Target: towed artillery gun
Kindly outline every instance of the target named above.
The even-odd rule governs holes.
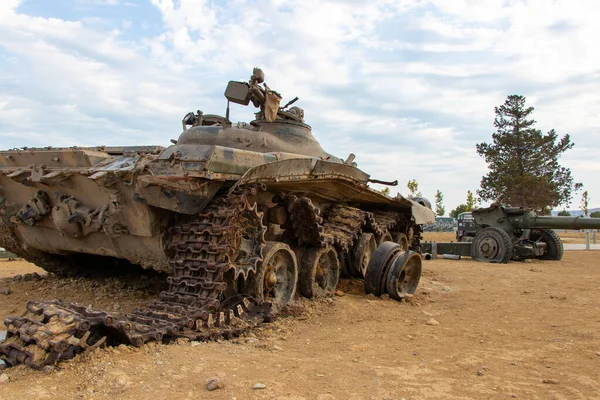
[[[264,84],[264,72],[255,68],[249,82],[230,81],[224,94],[228,101],[226,116],[191,112],[182,119],[183,131],[170,147],[23,148],[0,152],[0,246],[48,271],[60,275],[74,275],[112,266],[122,270],[133,264],[168,274],[168,288],[144,308],[120,314],[94,310],[58,300],[29,303],[24,316],[6,318],[8,339],[0,345],[0,357],[10,365],[23,363],[38,370],[101,343],[126,343],[139,346],[148,341],[184,337],[200,340],[234,336],[276,314],[298,293],[310,299],[334,291],[341,274],[368,279],[367,291],[399,298],[415,291],[421,272],[420,243],[422,225],[436,220],[427,199],[390,198],[369,187],[368,183],[381,183],[356,167],[353,154],[343,160],[324,151],[304,121],[304,111],[298,107],[288,108],[297,98],[280,107],[281,96]],[[229,119],[229,102],[260,108],[252,122],[233,124]]]
[[[493,203],[489,207],[475,209],[470,213],[475,223],[474,229],[464,232],[462,239],[469,241],[458,243],[436,243],[436,249],[438,253],[452,254],[470,256],[476,261],[505,263],[511,260],[534,258],[546,260],[561,260],[563,255],[563,243],[553,229],[600,229],[600,218],[538,216],[533,210],[515,207],[505,207],[499,203]],[[425,252],[431,252],[432,243],[423,244]]]

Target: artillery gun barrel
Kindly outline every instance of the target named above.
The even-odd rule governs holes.
[[[539,216],[531,216],[525,215],[523,218],[516,221],[519,228],[524,229],[569,229],[573,230],[588,229],[600,229],[600,218],[585,218],[581,216],[573,217],[561,217]]]

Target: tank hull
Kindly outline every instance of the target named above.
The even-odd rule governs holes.
[[[369,175],[351,165],[288,153],[260,153],[205,144],[178,144],[167,148],[141,147],[104,150],[100,148],[86,149],[36,149],[5,151],[0,153],[0,190],[2,223],[20,243],[20,249],[11,244],[12,238],[0,238],[0,247],[5,247],[25,258],[30,250],[60,255],[78,253],[115,257],[149,268],[169,272],[168,258],[165,254],[164,234],[179,217],[198,215],[218,192],[230,190],[232,186],[263,185],[267,190],[257,202],[265,211],[274,206],[269,199],[280,194],[309,197],[324,213],[331,204],[346,204],[370,212],[396,212],[407,222],[400,230],[405,232],[413,225],[428,223],[435,218],[432,211],[404,197],[390,198],[368,187]]]

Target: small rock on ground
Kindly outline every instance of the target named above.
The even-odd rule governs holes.
[[[342,290],[337,290],[335,293],[336,296],[341,297],[345,296],[345,292],[341,291]]]
[[[47,365],[42,368],[42,372],[44,372],[46,374],[50,374],[54,371],[54,367],[51,365]]]
[[[425,324],[434,326],[436,325],[439,325],[440,323],[436,320],[433,318],[432,318]]]
[[[253,388],[255,390],[265,389],[266,387],[266,385],[262,383],[256,383]]]
[[[542,383],[547,384],[558,384],[558,381],[554,379],[544,379],[543,378]]]
[[[215,378],[211,379],[207,382],[206,387],[208,391],[213,391],[215,390],[224,388],[224,382],[219,378]]]
[[[0,374],[0,384],[8,384],[6,383],[10,382],[10,378],[5,373],[1,373],[3,374]]]
[[[9,295],[11,292],[12,291],[8,288],[4,288],[0,289],[0,294],[5,295]]]

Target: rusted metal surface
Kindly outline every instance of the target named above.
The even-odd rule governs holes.
[[[126,266],[128,262],[168,273],[168,289],[144,308],[119,315],[80,307],[65,301],[31,303],[25,316],[8,319],[9,339],[0,349],[0,354],[11,366],[21,362],[39,369],[96,345],[127,343],[135,345],[182,336],[201,340],[235,335],[272,316],[290,301],[297,289],[308,297],[333,291],[342,272],[362,278],[376,253],[372,244],[394,239],[414,251],[420,251],[421,225],[436,220],[427,200],[387,196],[369,187],[369,183],[397,184],[374,179],[358,168],[352,153],[345,160],[325,152],[304,120],[304,110],[294,105],[297,97],[281,107],[282,96],[264,84],[264,74],[256,68],[249,82],[230,82],[225,94],[230,102],[259,108],[254,122],[233,124],[227,116],[189,112],[182,120],[183,131],[171,146],[15,149],[0,152],[0,247],[59,275],[75,275],[84,268],[102,268],[108,256]]]
[[[24,315],[20,317],[9,317],[4,321],[8,331],[7,340],[0,345],[0,357],[10,365],[24,364],[35,369],[41,369],[61,359],[70,358],[90,347],[97,346],[105,342],[122,342],[140,346],[148,341],[160,341],[168,337],[185,337],[200,340],[238,335],[259,319],[246,314],[252,306],[245,298],[225,309],[220,306],[219,296],[227,287],[224,277],[225,272],[237,268],[233,261],[238,257],[241,243],[237,238],[243,229],[241,215],[249,210],[256,212],[248,203],[246,196],[255,192],[256,188],[248,192],[217,199],[206,211],[193,220],[182,223],[171,229],[172,239],[168,247],[172,254],[170,261],[173,271],[167,291],[161,293],[159,299],[148,304],[146,308],[125,314],[111,314],[56,300],[48,302],[30,302]],[[257,241],[248,262],[257,263],[262,259],[261,250],[265,243],[259,230]]]

